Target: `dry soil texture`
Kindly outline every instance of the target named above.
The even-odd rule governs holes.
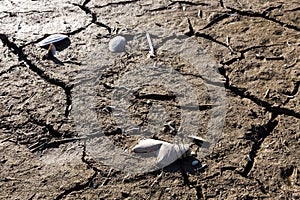
[[[255,0],[184,1],[120,0],[101,1],[91,0],[62,0],[44,1],[0,0],[0,142],[0,199],[300,199],[300,193],[300,64],[300,4],[298,0],[277,1]],[[195,154],[179,160],[170,166],[153,172],[138,173],[117,169],[127,161],[118,160],[117,153],[126,154],[141,136],[128,129],[128,119],[141,128],[148,127],[149,137],[170,141],[182,131],[205,137],[210,118],[217,118],[222,131],[214,142],[210,153],[202,155],[194,144],[190,148]],[[57,46],[56,58],[45,59],[46,50],[37,46],[38,42],[54,33],[66,34],[69,38],[65,45]],[[113,54],[108,51],[108,41],[115,35],[124,35],[128,41],[127,53]],[[169,41],[165,33],[194,42],[189,46],[182,46],[185,54],[176,53],[177,47],[160,48]],[[84,136],[93,132],[96,139],[100,129],[106,139],[123,151],[119,152],[105,146],[97,146],[97,141],[87,141]],[[193,53],[195,49],[200,49],[201,66],[214,68],[218,75],[212,79],[205,75],[206,71],[197,71],[194,63],[188,59],[198,58]],[[126,103],[117,98],[123,83],[132,86],[134,80],[138,85]],[[199,104],[196,110],[180,103],[180,97],[191,91]],[[180,125],[186,119],[180,116],[191,109],[194,116],[201,117],[196,125],[185,121],[186,129],[180,130]],[[213,93],[218,87],[226,96],[220,103],[225,106],[218,115]],[[156,57],[149,57],[146,36],[146,31],[152,35],[156,53]],[[111,165],[94,155],[101,152],[106,156],[112,155],[111,160],[119,164]],[[149,65],[161,69],[148,80],[149,74],[142,69]],[[163,85],[172,79],[172,74],[176,77],[184,77],[184,84]],[[116,113],[113,106],[119,104],[127,108],[128,116]],[[195,158],[201,162],[196,167],[190,164]],[[163,66],[167,66],[170,73],[165,72]]]

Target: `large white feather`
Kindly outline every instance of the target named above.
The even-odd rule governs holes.
[[[159,153],[157,157],[157,166],[160,168],[167,166],[171,164],[183,156],[189,149],[189,145],[187,144],[177,144],[163,143],[159,151]]]
[[[138,144],[133,148],[133,151],[136,153],[147,153],[151,152],[158,151],[163,143],[166,143],[163,141],[151,139],[146,139],[144,140],[140,140]]]
[[[171,164],[184,155],[189,149],[189,145],[187,144],[178,144],[180,143],[173,144],[166,142],[158,140],[150,139],[140,140],[139,143],[132,150],[136,153],[153,153],[157,157],[156,161],[156,165],[158,168],[162,168]]]

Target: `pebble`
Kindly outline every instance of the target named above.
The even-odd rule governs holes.
[[[127,42],[125,38],[121,36],[115,36],[117,37],[112,38],[109,43],[109,50],[112,52],[124,52],[125,50],[125,46]]]
[[[192,166],[195,166],[199,164],[199,161],[197,160],[195,160],[192,162]]]

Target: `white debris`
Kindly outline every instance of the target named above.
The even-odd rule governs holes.
[[[58,42],[63,40],[67,38],[68,36],[61,34],[55,34],[51,35],[44,39],[38,43],[38,46],[42,47],[43,46],[49,45],[49,44]]]
[[[149,47],[150,50],[149,51],[150,56],[154,57],[155,55],[155,53],[152,41],[151,37],[149,33],[146,33],[146,35]]]
[[[159,150],[161,146],[164,142],[159,140],[150,139],[147,139],[139,141],[139,143],[133,148],[133,152],[138,153],[147,153],[157,151]]]
[[[209,142],[205,139],[201,137],[197,136],[189,135],[191,136],[187,136],[192,140],[193,140],[194,143],[204,148],[209,148],[210,146],[210,142]]]
[[[157,166],[160,168],[162,168],[171,164],[183,156],[189,149],[189,145],[187,144],[179,144],[163,143],[159,151],[159,153],[157,157]]]
[[[184,155],[189,149],[189,145],[180,143],[173,144],[159,140],[150,139],[140,140],[139,143],[132,150],[136,153],[151,153],[149,152],[155,153],[156,158],[157,156],[156,163],[157,167],[162,168],[171,164]]]
[[[122,36],[117,36],[113,38],[112,38],[109,43],[109,50],[112,52],[123,52],[125,51],[125,47],[127,43],[126,39]]]

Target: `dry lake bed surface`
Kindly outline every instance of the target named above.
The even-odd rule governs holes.
[[[300,199],[300,193],[300,56],[300,4],[298,0],[276,1],[252,0],[187,1],[117,0],[104,1],[88,0],[64,0],[40,1],[0,0],[0,153],[0,199]],[[126,161],[124,154],[131,154],[132,147],[143,137],[171,142],[179,134],[207,137],[207,133],[215,134],[209,152],[203,153],[195,143],[190,146],[192,154],[158,170],[148,172],[142,168],[154,163],[147,163],[140,167]],[[47,56],[47,48],[41,48],[37,44],[52,34],[62,34],[67,36],[63,43],[57,43],[55,56]],[[126,52],[114,53],[109,51],[108,42],[117,34],[127,39]],[[150,56],[146,32],[151,36],[156,55]],[[197,107],[190,106],[190,101],[196,101]],[[105,143],[98,142],[100,136]],[[126,93],[128,88],[132,93]]]

